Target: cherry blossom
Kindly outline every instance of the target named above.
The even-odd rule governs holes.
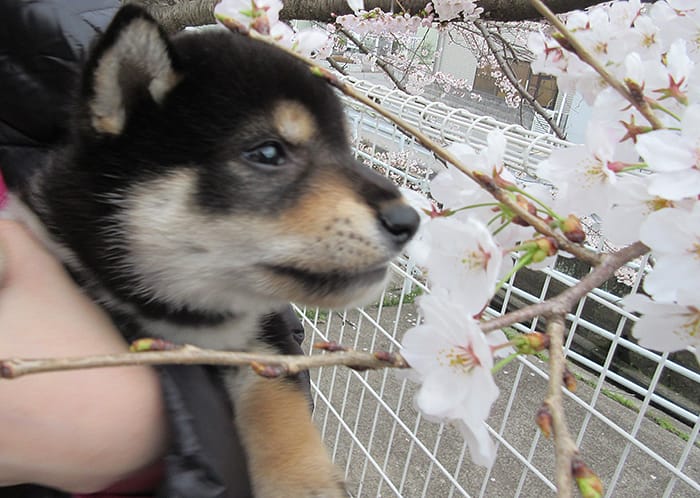
[[[283,8],[283,4],[281,0],[223,0],[215,6],[214,11],[217,20],[225,19],[229,22],[233,23],[242,33],[252,29],[264,35],[269,35],[271,26],[275,25],[279,20],[279,12]]]
[[[364,0],[347,0],[347,3],[349,7],[353,10],[353,12],[357,13],[362,10],[364,10]]]
[[[333,43],[328,32],[317,28],[306,29],[296,32],[289,26],[279,20],[279,13],[283,6],[282,0],[223,0],[215,6],[215,16],[218,22],[225,23],[244,33],[253,30],[263,35],[268,36],[277,44],[291,49],[307,57],[314,58],[327,58],[332,51]]]
[[[658,351],[667,352],[682,350],[689,346],[695,347],[695,357],[700,363],[700,300],[695,292],[694,301],[689,299],[677,304],[658,303],[643,295],[637,294],[628,296],[623,300],[623,304],[629,311],[643,313],[633,329],[633,333],[641,346]]]
[[[446,169],[438,173],[430,183],[430,194],[447,209],[457,211],[455,216],[459,218],[474,218],[487,225],[491,232],[499,231],[494,237],[500,246],[506,248],[512,247],[517,241],[528,238],[533,230],[519,226],[511,226],[506,230],[498,230],[511,221],[506,217],[498,217],[493,197],[451,164]],[[506,139],[502,131],[494,130],[487,135],[487,147],[478,152],[469,145],[461,143],[452,144],[447,148],[460,162],[472,170],[491,177],[495,174],[503,181],[514,185],[518,183],[513,174],[504,166],[503,159],[505,153]],[[468,206],[478,206],[467,209]]]
[[[585,145],[571,147],[554,151],[549,158],[537,165],[537,175],[555,185],[558,190],[557,200],[554,205],[563,212],[584,215],[594,213],[604,218],[611,204],[611,188],[617,181],[616,170],[620,164],[634,161],[636,155],[629,145],[622,147],[619,143],[619,136],[622,134],[618,127],[599,125],[595,127],[589,127]]]
[[[665,2],[656,2],[651,8],[649,13],[650,17],[659,28],[662,37],[677,39],[684,39],[689,41],[693,44],[691,48],[696,53],[700,51],[700,10],[695,0],[668,0]]]
[[[331,54],[333,43],[329,35],[326,31],[320,29],[310,28],[298,32],[293,36],[292,48],[296,51],[305,56],[311,58],[325,59]]]
[[[412,367],[415,379],[420,382],[421,386],[416,396],[416,404],[422,412],[429,416],[455,421],[465,435],[473,460],[482,465],[490,465],[495,457],[495,450],[484,423],[499,392],[491,373],[493,358],[487,337],[480,329],[477,322],[467,313],[464,307],[452,300],[444,290],[436,289],[435,293],[421,298],[419,304],[424,319],[423,323],[407,331],[402,341],[402,354]]]
[[[446,289],[454,300],[458,301],[465,310],[473,315],[480,313],[492,297],[498,277],[503,257],[501,248],[496,244],[485,226],[472,218],[460,219],[451,217],[447,218],[436,218],[425,224],[423,230],[428,233],[430,249],[424,264],[428,272],[428,280],[434,286]]]
[[[655,211],[677,205],[673,201],[650,194],[648,188],[652,175],[639,176],[627,175],[619,178],[617,182],[612,186],[612,204],[602,221],[602,231],[607,240],[618,246],[623,246],[640,239],[640,227],[642,223],[649,215]]]
[[[335,21],[346,29],[359,35],[372,34],[380,35],[390,33],[395,36],[400,36],[403,34],[415,34],[420,26],[430,26],[432,22],[433,18],[432,14],[428,14],[424,17],[420,16],[412,16],[406,13],[393,14],[384,12],[379,8],[375,8],[368,12],[363,10],[350,15],[338,16]]]
[[[432,0],[432,4],[435,11],[438,15],[440,21],[449,21],[461,17],[465,19],[476,18],[483,12],[483,9],[477,7],[475,1],[469,0]]]
[[[663,209],[650,214],[640,229],[641,240],[651,248],[656,259],[654,270],[645,279],[643,288],[659,302],[673,302],[678,300],[679,296],[697,294],[697,284],[700,279],[700,202],[695,202],[692,211],[680,208]]]
[[[637,140],[637,150],[652,171],[657,172],[650,184],[649,189],[650,193],[674,200],[697,196],[700,192],[700,104],[695,104],[688,107],[681,123],[681,133],[665,129],[652,131],[639,136]]]

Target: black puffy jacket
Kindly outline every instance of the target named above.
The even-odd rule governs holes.
[[[117,0],[0,0],[0,169],[11,188],[16,180],[40,165],[53,148],[65,139],[71,100],[80,66],[95,36],[105,28],[120,5]],[[165,477],[156,495],[160,498],[245,498],[251,496],[244,457],[232,421],[232,408],[215,369],[197,366],[167,366],[158,368],[172,435],[170,448],[164,459]],[[272,316],[265,326],[265,334],[287,353],[301,353],[299,344],[303,338],[303,328],[290,308],[286,313]],[[0,488],[0,498],[53,498],[67,495],[38,486],[26,485]],[[308,385],[308,376],[301,379]]]

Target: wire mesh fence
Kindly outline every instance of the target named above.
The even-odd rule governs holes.
[[[381,497],[553,496],[554,458],[552,442],[542,437],[534,422],[535,413],[544,398],[548,374],[545,355],[518,359],[496,375],[501,394],[487,423],[498,446],[498,457],[490,470],[473,465],[458,429],[427,420],[413,408],[414,385],[395,371],[356,372],[342,367],[324,368],[311,372],[316,420],[335,461],[345,472],[351,496]],[[618,306],[621,296],[639,290],[647,263],[641,259],[583,298],[567,317],[566,353],[578,382],[576,393],[566,392],[566,416],[586,462],[600,475],[608,497],[694,497],[700,494],[700,373],[692,351],[660,354],[638,347],[629,331],[636,317]],[[376,304],[342,311],[297,308],[307,328],[307,344],[331,339],[359,350],[398,350],[403,333],[419,321],[415,298],[428,291],[418,269],[400,259],[392,268],[392,277]],[[489,118],[356,80],[348,82],[442,143],[465,142],[478,149],[485,145],[487,132],[497,127],[504,130],[508,143],[505,162],[525,181],[533,181],[531,167],[566,142]],[[430,154],[384,119],[348,100],[348,114],[357,157],[401,184],[420,190],[440,165]],[[494,316],[548,298],[575,284],[590,269],[578,261],[561,258],[543,271],[520,270],[492,301],[488,313]],[[505,331],[514,334],[543,328],[539,318]]]

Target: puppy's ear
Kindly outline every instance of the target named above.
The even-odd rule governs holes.
[[[119,10],[104,34],[97,44],[86,66],[83,79],[83,95],[88,107],[89,125],[98,132],[118,136],[123,130],[129,114],[144,99],[150,99],[158,104],[162,103],[166,96],[179,80],[175,67],[176,63],[174,54],[166,35],[159,25],[142,9],[133,5],[128,5]]]

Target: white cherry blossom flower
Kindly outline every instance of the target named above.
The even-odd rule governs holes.
[[[696,359],[700,364],[700,301],[695,293],[695,302],[687,301],[683,303],[676,304],[658,303],[643,295],[637,294],[628,296],[623,299],[623,304],[629,311],[642,313],[641,317],[632,329],[632,333],[643,347],[663,352],[672,352],[682,350],[689,346],[694,346]]]
[[[670,39],[685,39],[692,43],[690,49],[697,54],[700,52],[700,9],[698,9],[697,0],[668,0],[664,2],[659,1],[654,3],[650,10],[649,15],[660,29],[660,35],[665,38]]]
[[[432,0],[432,3],[434,10],[438,15],[440,21],[447,21],[455,19],[462,15],[465,19],[478,17],[478,16],[484,9],[477,8],[475,0]]]
[[[428,416],[455,421],[465,435],[472,456],[477,464],[490,465],[495,457],[495,451],[484,423],[499,392],[491,373],[493,358],[487,338],[480,329],[477,322],[468,314],[462,305],[452,300],[446,292],[436,289],[436,293],[421,297],[419,304],[424,319],[422,324],[407,331],[402,341],[402,354],[414,371],[413,378],[422,383],[416,397],[417,407]]]
[[[649,192],[654,195],[674,200],[690,197],[694,197],[700,194],[700,104],[695,104],[688,107],[681,123],[681,133],[666,129],[656,130],[638,136],[636,148],[651,170],[657,173],[650,184]]]
[[[652,272],[645,277],[644,290],[653,296],[657,302],[673,302],[678,300],[679,296],[697,294],[700,277],[700,202],[695,202],[692,211],[679,208],[664,209],[650,214],[640,228],[640,240],[651,248],[656,259],[656,263]]]
[[[443,205],[446,209],[459,210],[467,206],[483,205],[481,206],[462,210],[456,213],[457,218],[475,218],[485,224],[494,219],[497,213],[494,212],[494,198],[472,180],[452,165],[448,164],[446,169],[439,172],[430,183],[430,192],[434,199]],[[506,138],[501,130],[492,130],[487,136],[487,146],[479,152],[467,144],[461,143],[452,144],[446,148],[464,165],[471,170],[492,177],[495,171],[501,179],[514,184],[518,184],[517,178],[504,166],[503,160],[506,146]],[[497,232],[496,241],[503,247],[511,247],[517,241],[528,237],[531,233],[531,229],[511,224],[507,229]],[[495,232],[508,220],[496,218],[488,227],[490,231]]]
[[[658,210],[674,206],[674,202],[648,193],[648,187],[653,175],[641,176],[626,175],[619,178],[616,184],[612,186],[612,205],[602,220],[602,232],[606,239],[618,246],[624,246],[640,239],[640,227],[644,220],[652,213]]]
[[[295,33],[293,29],[287,24],[283,22],[278,22],[271,26],[270,31],[270,37],[278,44],[285,47],[291,48],[294,42]]]
[[[279,12],[283,8],[283,4],[281,0],[223,0],[215,6],[214,11],[217,20],[225,19],[229,22],[234,24],[239,30],[246,32],[251,29],[268,36],[272,27],[279,22]]]
[[[432,219],[424,228],[429,235],[430,249],[424,264],[428,272],[428,278],[432,285],[446,289],[453,300],[459,302],[465,311],[474,315],[480,313],[493,295],[503,259],[502,251],[494,241],[486,227],[481,223],[471,218],[463,219],[449,217]]]
[[[437,209],[425,194],[403,187],[400,189],[406,201],[418,212],[420,221],[420,226],[416,234],[405,249],[410,259],[416,264],[423,266],[428,259],[430,253],[431,241],[429,231],[425,230],[426,224],[430,222],[430,213],[437,213]]]
[[[595,123],[588,127],[587,141],[584,145],[555,150],[548,159],[537,165],[537,175],[551,182],[558,190],[555,206],[564,213],[573,213],[581,215],[595,214],[604,217],[611,205],[611,187],[617,181],[616,170],[621,162],[634,161],[637,157],[631,145],[618,143],[622,131],[617,127],[601,123]]]
[[[467,205],[488,202],[494,200],[471,179],[451,164],[448,164],[445,170],[440,171],[430,182],[430,194],[445,207],[451,209],[458,209]],[[468,144],[457,143],[446,147],[461,163],[470,168],[478,156],[476,151]]]
[[[324,59],[330,56],[333,44],[328,33],[323,30],[313,28],[300,31],[294,35],[292,47],[295,51],[309,58]]]
[[[364,0],[347,0],[347,3],[349,7],[353,10],[353,12],[357,13],[360,11],[364,10]]]

